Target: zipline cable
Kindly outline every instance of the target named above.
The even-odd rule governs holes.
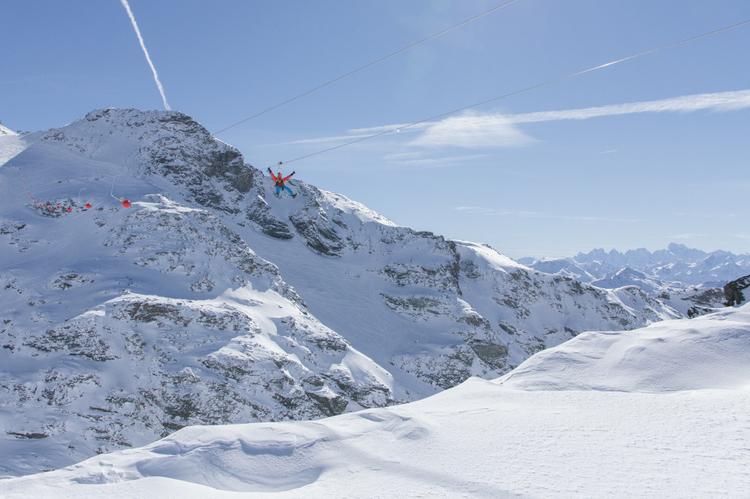
[[[113,176],[111,185],[110,194],[111,197],[119,202],[120,200],[120,198],[114,195],[114,188],[115,182],[118,176]]]
[[[110,192],[110,196],[114,199],[118,201],[123,208],[132,208],[132,202],[127,198],[120,198],[114,195],[114,190],[115,182],[119,175],[113,177]]]
[[[478,107],[500,100],[563,81],[649,55],[654,53],[688,44],[697,40],[722,33],[750,24],[750,18],[738,22],[705,32],[674,42],[652,48],[598,65],[559,76],[554,78],[478,102],[435,115],[400,126],[391,128],[369,135],[297,157],[283,162],[287,164],[305,159],[388,134],[411,128],[424,123],[447,117],[460,112]]]
[[[217,131],[217,135],[246,122],[261,116],[265,114],[297,100],[312,94],[328,86],[351,76],[363,70],[385,61],[402,53],[446,34],[519,1],[521,0],[507,0],[487,10],[468,18],[458,23],[443,29],[426,37],[410,43],[394,51],[337,76],[301,93],[284,100],[236,122]]]

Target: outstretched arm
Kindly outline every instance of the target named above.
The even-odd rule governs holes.
[[[296,172],[294,171],[287,176],[283,178],[283,181],[288,181]]]
[[[267,169],[267,170],[270,175],[274,181],[276,181],[278,180],[276,176],[273,172],[269,166]]]

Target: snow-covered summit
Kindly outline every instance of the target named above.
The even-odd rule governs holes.
[[[360,203],[350,199],[342,194],[335,193],[321,189],[320,194],[327,203],[344,213],[347,213],[357,217],[362,222],[374,222],[382,225],[391,226],[396,226],[396,224],[382,215]]]
[[[62,465],[95,453],[144,443],[187,425],[311,418],[421,398],[476,376],[494,378],[505,373],[539,350],[558,344],[585,330],[626,329],[681,315],[674,308],[635,289],[603,290],[569,277],[544,274],[515,262],[489,247],[398,226],[358,203],[295,179],[296,199],[274,197],[272,180],[188,116],[177,112],[105,109],[60,128],[24,135],[14,146],[0,139],[0,155],[9,158],[0,168],[0,318],[0,418],[6,431],[0,441],[12,458],[0,463],[3,473],[19,474]],[[124,208],[119,199],[129,199],[131,208]]]
[[[528,259],[521,259],[522,262],[539,271],[546,273],[564,276],[576,279],[581,281],[590,283],[596,279],[593,275],[586,270],[572,258],[548,258],[536,260]]]
[[[240,192],[242,175],[251,176],[238,153],[211,138],[204,129],[179,113],[120,111],[98,111],[66,127],[25,136],[23,147],[0,170],[0,293],[1,297],[0,418],[5,456],[0,466],[3,473],[23,473],[44,469],[113,448],[139,445],[189,424],[320,417],[360,407],[385,405],[397,397],[391,375],[310,313],[301,297],[283,278],[277,266],[257,255],[213,206],[227,192]],[[203,204],[194,201],[191,189],[193,180],[213,189],[201,192]],[[132,198],[132,208],[124,209],[113,197]]]
[[[649,293],[654,293],[664,288],[664,283],[655,279],[651,278],[644,273],[629,267],[624,267],[602,279],[598,279],[591,282],[591,284],[599,287],[611,289],[627,286],[636,286]]]

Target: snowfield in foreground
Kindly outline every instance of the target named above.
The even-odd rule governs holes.
[[[750,305],[695,319],[668,321],[635,331],[586,333],[558,347],[537,354],[504,377],[492,382],[473,378],[459,386],[423,400],[385,409],[372,409],[316,421],[188,427],[145,447],[99,456],[63,470],[0,481],[2,497],[268,497],[271,493],[286,497],[720,497],[746,497],[750,485]]]

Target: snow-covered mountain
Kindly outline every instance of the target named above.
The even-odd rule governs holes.
[[[535,260],[527,258],[521,260],[530,266],[542,271],[555,274],[566,268],[569,275],[588,282],[587,277],[592,275],[594,281],[611,279],[624,269],[645,274],[649,279],[676,286],[721,287],[726,283],[750,272],[750,254],[735,254],[721,250],[710,252],[689,248],[682,244],[671,243],[667,248],[652,252],[642,248],[623,252],[612,250],[595,249],[587,253],[580,253],[572,258]]]
[[[554,275],[570,277],[606,289],[615,289],[626,286],[636,286],[651,297],[667,304],[684,315],[695,316],[713,311],[723,306],[725,299],[722,289],[725,284],[750,272],[750,255],[745,254],[737,255],[724,251],[706,252],[673,243],[666,249],[653,252],[643,249],[620,252],[616,250],[606,251],[598,249],[569,258],[542,259],[524,258],[519,260],[534,269]]]
[[[682,283],[666,283],[629,267],[625,267],[604,278],[591,281],[592,285],[607,289],[611,289],[616,293],[620,292],[619,288],[636,287],[650,296],[670,306],[684,316],[693,317],[716,311],[724,306],[725,298],[721,287],[708,287],[689,285]]]
[[[551,258],[538,260],[531,258],[523,258],[518,261],[541,272],[568,277],[583,282],[590,283],[597,278],[591,274],[571,258]]]
[[[536,354],[510,373],[493,382],[473,378],[459,386],[412,404],[362,411],[317,421],[186,428],[145,447],[96,457],[62,470],[0,482],[0,495],[7,498],[52,497],[126,498],[170,495],[188,498],[259,497],[646,497],[746,497],[750,486],[750,412],[750,305],[690,320],[672,320],[634,331],[587,332],[559,346]]]
[[[236,149],[214,138],[184,113],[107,109],[93,112],[64,128],[0,138],[0,276],[0,442],[5,451],[0,473],[21,474],[64,465],[99,452],[143,444],[187,425],[313,418],[420,398],[460,383],[473,375],[491,378],[504,374],[536,352],[591,329],[629,329],[682,314],[636,287],[604,290],[569,277],[544,274],[513,261],[489,247],[401,227],[354,201],[299,181],[297,199],[274,198],[270,179],[247,163]]]
[[[604,288],[613,289],[625,286],[636,286],[649,293],[653,293],[662,289],[664,285],[662,282],[651,278],[644,273],[628,267],[624,267],[616,272],[604,278],[591,281],[593,285]]]

